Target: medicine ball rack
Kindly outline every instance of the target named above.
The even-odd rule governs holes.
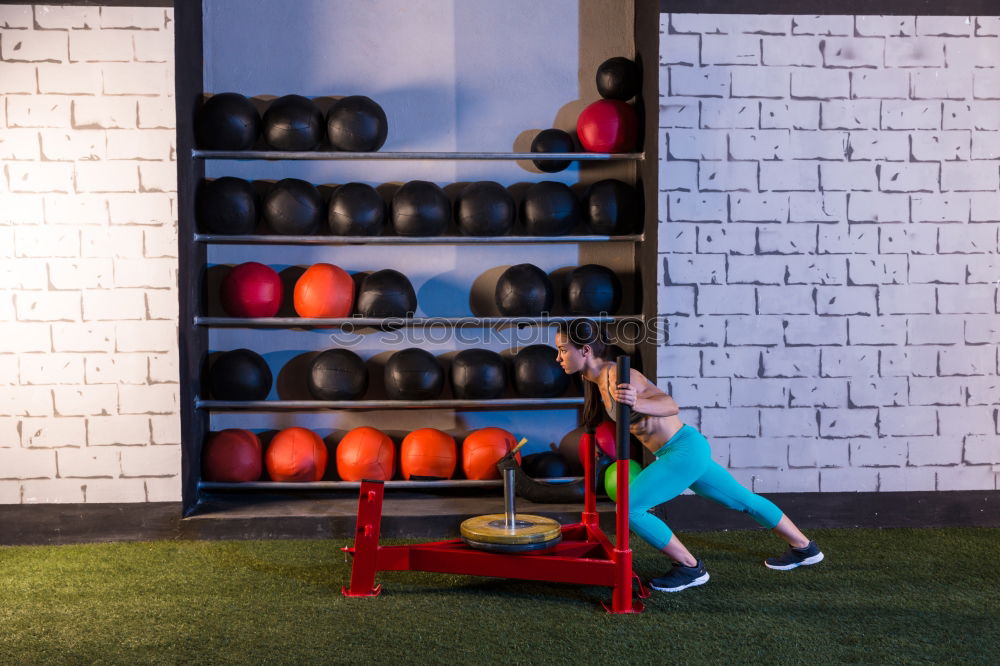
[[[213,151],[200,149],[195,145],[194,118],[204,96],[203,0],[175,3],[175,52],[177,125],[179,286],[179,350],[183,513],[191,516],[206,490],[244,491],[306,489],[316,490],[358,488],[358,483],[344,482],[221,484],[201,480],[201,447],[210,430],[211,412],[309,412],[327,410],[413,410],[428,409],[459,410],[556,408],[578,409],[583,399],[574,397],[552,400],[511,398],[486,401],[360,401],[353,403],[317,401],[265,401],[245,402],[201,400],[201,376],[209,353],[208,332],[212,327],[267,328],[298,328],[362,326],[381,328],[476,325],[486,327],[552,325],[560,318],[536,319],[493,317],[419,317],[404,322],[355,318],[338,320],[285,317],[253,319],[204,316],[201,285],[209,246],[229,244],[260,245],[374,245],[379,246],[509,244],[622,244],[633,257],[637,293],[638,314],[604,319],[608,321],[634,320],[648,324],[657,318],[656,274],[657,254],[658,162],[660,131],[658,127],[658,95],[659,6],[651,0],[635,0],[633,18],[636,60],[643,68],[642,94],[634,101],[640,109],[642,144],[635,153],[413,152],[349,153],[345,152]],[[507,161],[568,160],[593,164],[610,161],[635,163],[632,182],[642,185],[645,212],[641,233],[616,236],[577,235],[548,237],[522,236],[476,237],[466,236],[402,237],[275,236],[269,235],[225,236],[198,233],[195,217],[195,192],[205,177],[206,161],[297,161],[301,160],[414,161]],[[496,487],[500,481],[445,481],[387,481],[383,488],[441,487]],[[655,372],[656,342],[644,341],[636,349],[646,372]]]

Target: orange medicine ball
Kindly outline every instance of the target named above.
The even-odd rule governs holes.
[[[232,428],[213,433],[208,437],[203,452],[203,476],[207,481],[226,482],[249,482],[259,480],[262,472],[262,448],[258,437],[249,430]]]
[[[319,436],[310,430],[300,427],[291,427],[281,431],[271,440],[265,455],[266,468],[273,481],[318,481],[322,479],[326,469],[328,453],[325,444]]]
[[[393,478],[395,465],[395,449],[391,438],[376,428],[363,426],[349,431],[340,442],[336,451],[336,462],[338,474],[343,481],[359,481],[365,479],[386,481]]]
[[[487,480],[500,478],[500,473],[496,466],[497,462],[505,455],[515,447],[517,443],[511,433],[499,427],[486,427],[472,432],[465,438],[462,448],[462,460],[463,470],[467,478],[471,480]],[[516,454],[519,462],[521,454]]]
[[[326,263],[318,263],[309,267],[297,281],[295,285],[293,300],[295,310],[302,318],[341,318],[350,316],[354,302],[354,283],[350,275],[338,266]]]
[[[442,431],[434,428],[421,428],[410,433],[401,442],[400,465],[403,478],[408,480],[413,476],[447,479],[453,476],[457,461],[456,443],[454,438]]]

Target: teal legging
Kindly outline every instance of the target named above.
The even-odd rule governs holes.
[[[783,515],[775,504],[743,487],[729,472],[712,460],[709,442],[698,430],[685,424],[668,442],[655,453],[656,460],[644,469],[634,478],[629,487],[629,518],[631,529],[658,550],[662,550],[672,537],[672,531],[664,522],[648,511],[652,508],[674,498],[688,488],[698,495],[715,501],[725,506],[748,514],[761,525],[768,528],[775,527]]]

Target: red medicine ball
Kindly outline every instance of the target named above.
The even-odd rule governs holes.
[[[430,477],[445,479],[451,478],[454,473],[457,461],[456,443],[453,437],[435,428],[421,428],[410,433],[402,440],[400,454],[400,465],[403,478],[409,480],[411,476]]]
[[[638,120],[634,107],[620,100],[602,99],[587,106],[578,116],[577,133],[580,143],[586,151],[602,153],[617,153],[635,150],[638,134]]]
[[[598,449],[611,458],[616,460],[616,424],[612,421],[603,421],[595,428],[595,439]]]
[[[376,428],[364,426],[349,431],[340,442],[336,451],[337,473],[343,481],[360,481],[364,479],[388,481],[393,478],[395,466],[395,451],[392,439]]]
[[[500,473],[496,466],[497,462],[505,455],[515,447],[517,443],[511,433],[499,427],[487,427],[472,432],[465,438],[462,448],[462,460],[463,470],[467,478],[471,480],[487,480],[500,478]],[[520,453],[517,458],[520,463]]]
[[[282,300],[282,284],[278,273],[266,265],[255,262],[248,262],[233,267],[221,284],[222,304],[227,313],[234,317],[273,317],[279,310]]]
[[[203,452],[203,475],[206,481],[227,482],[249,482],[259,480],[262,472],[262,450],[260,441],[253,432],[243,429],[226,429],[212,434],[207,439]]]
[[[320,481],[325,473],[327,462],[327,449],[322,439],[312,431],[301,427],[290,427],[279,432],[272,440],[266,451],[265,460],[268,473],[273,481]]]
[[[338,266],[326,263],[319,263],[309,267],[297,281],[295,285],[293,302],[295,310],[302,318],[337,318],[348,317],[351,313],[354,300],[354,283],[350,275]]]

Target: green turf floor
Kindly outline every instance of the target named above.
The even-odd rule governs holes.
[[[656,664],[1000,663],[1000,529],[854,530],[813,531],[828,558],[820,565],[789,572],[772,572],[761,565],[762,558],[782,550],[774,536],[762,531],[688,534],[687,545],[705,560],[712,579],[707,585],[675,594],[653,593],[643,615],[607,615],[597,604],[610,596],[606,588],[408,572],[380,573],[381,597],[345,599],[339,592],[350,572],[336,541],[153,542],[41,547],[0,547],[0,664],[134,663],[499,663]],[[635,569],[645,578],[663,572],[665,559],[642,543],[636,544]]]

